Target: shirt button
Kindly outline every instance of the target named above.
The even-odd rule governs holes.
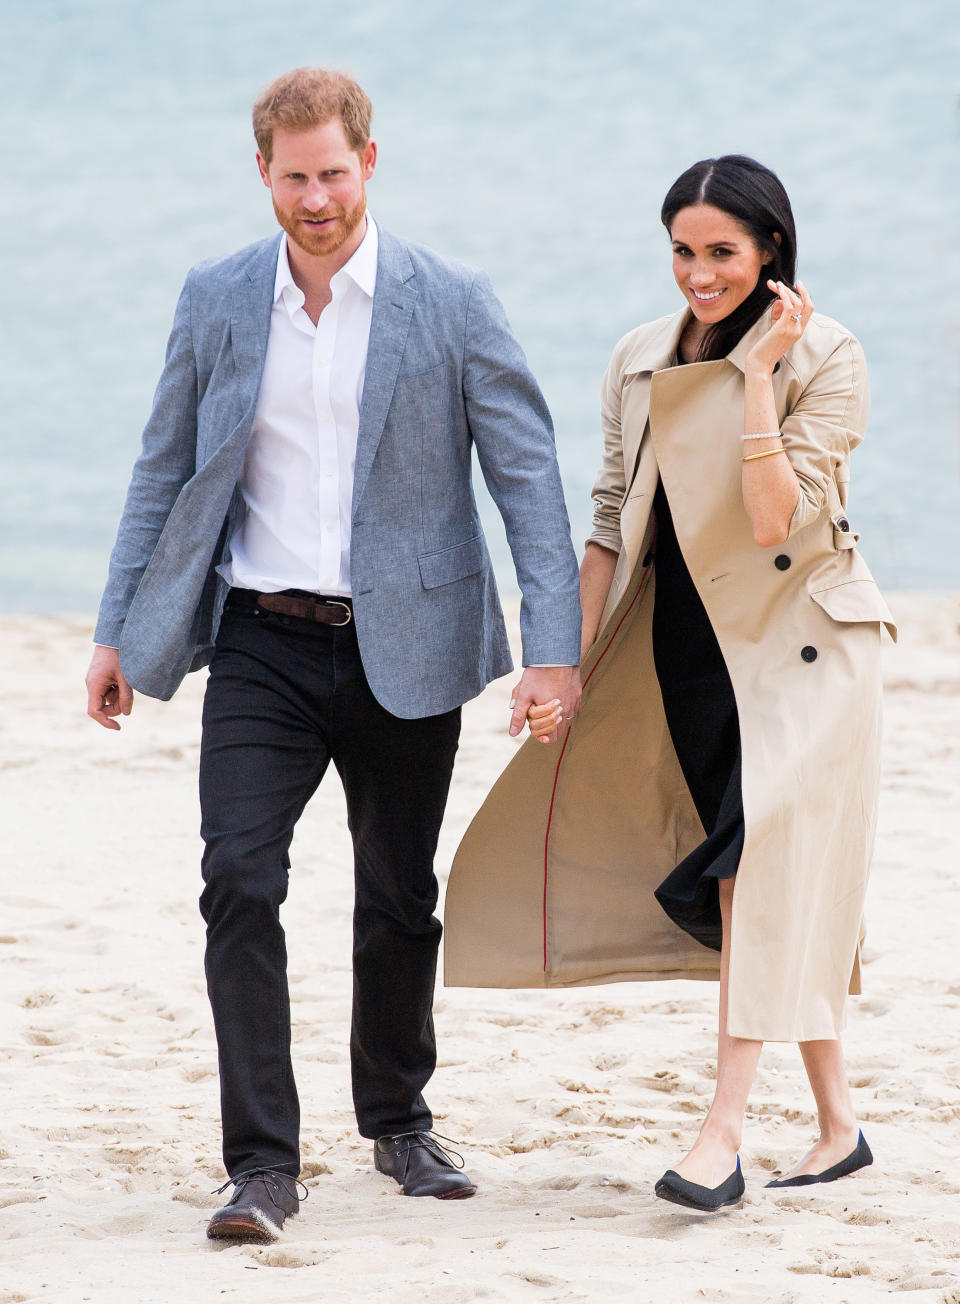
[[[320,414],[319,420],[323,422],[328,422],[332,419],[330,411],[327,411]]]
[[[329,467],[322,467],[320,474],[325,478],[332,478],[334,474],[334,470]]]
[[[804,662],[811,663],[815,661],[818,656],[818,652],[815,647],[808,645],[802,648],[801,652],[801,656]]]
[[[785,554],[781,554],[776,557],[774,563],[776,568],[781,571],[785,571],[791,567],[791,558]]]

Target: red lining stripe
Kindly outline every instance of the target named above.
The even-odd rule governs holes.
[[[544,842],[543,894],[542,903],[543,972],[547,972],[547,902],[549,855],[549,840],[556,794],[561,766],[569,740],[570,732],[569,727],[557,761],[546,823]],[[623,623],[642,594],[649,573],[653,564],[652,558],[643,571],[635,596],[624,613],[610,637],[606,646],[594,665],[582,686],[585,690],[593,675],[610,649]],[[656,531],[651,540],[651,550],[655,543]]]

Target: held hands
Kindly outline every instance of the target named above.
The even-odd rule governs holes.
[[[768,280],[766,286],[779,297],[774,302],[772,312],[773,322],[770,329],[750,351],[747,362],[772,372],[776,364],[801,337],[814,310],[814,306],[804,285],[798,279],[795,291],[783,282]]]
[[[120,715],[129,715],[133,705],[133,693],[120,670],[118,649],[99,646],[95,650],[85,680],[88,693],[87,714],[104,728],[119,731],[120,726],[113,717]]]
[[[510,735],[516,737],[521,731],[525,722],[529,724],[530,734],[544,743],[554,742],[558,738],[562,724],[571,720],[576,714],[581,692],[578,666],[563,666],[559,667],[526,667],[511,699]]]

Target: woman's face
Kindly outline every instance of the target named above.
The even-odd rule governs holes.
[[[673,251],[673,271],[677,284],[687,300],[697,321],[708,327],[722,320],[744,302],[757,285],[761,269],[770,258],[758,246],[748,231],[734,218],[722,210],[708,204],[696,204],[680,210],[675,217],[670,231]]]

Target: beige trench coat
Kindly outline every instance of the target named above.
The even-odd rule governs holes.
[[[673,366],[687,310],[628,333],[615,350],[602,390],[603,461],[596,484],[593,540],[620,553],[597,639],[583,663],[584,692],[577,719],[558,746],[527,742],[502,775],[468,830],[455,859],[446,900],[445,969],[447,985],[563,987],[628,980],[718,977],[719,956],[677,927],[654,900],[653,891],[704,835],[670,740],[653,661],[651,629],[655,581],[653,495],[662,476],[685,561],[711,621],[731,677],[740,719],[745,837],[733,907],[728,1029],[735,1037],[787,1041],[835,1038],[841,1030],[846,993],[858,991],[862,912],[875,826],[880,744],[880,643],[883,626],[896,636],[890,613],[855,545],[858,539],[846,515],[850,450],[862,440],[869,405],[862,348],[844,328],[817,313],[776,370],[773,385],[784,444],[802,489],[785,544],[759,548],[742,504],[741,477],[745,358],[770,321],[767,314],[723,361]]]

